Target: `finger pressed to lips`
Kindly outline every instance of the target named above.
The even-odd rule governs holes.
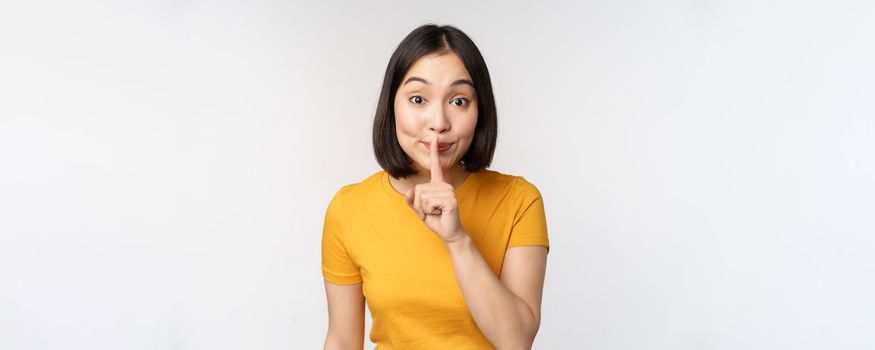
[[[430,155],[431,183],[439,183],[443,182],[443,171],[442,167],[440,163],[440,157],[439,153],[442,152],[438,149],[438,145],[440,141],[439,136],[436,136],[430,145],[429,151]]]

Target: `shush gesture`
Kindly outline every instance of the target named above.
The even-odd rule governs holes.
[[[416,185],[413,190],[409,191],[406,196],[407,202],[424,222],[426,226],[438,235],[446,244],[460,239],[464,234],[460,222],[456,197],[453,186],[444,180],[438,148],[438,135],[436,135],[429,146],[430,152],[430,182]]]

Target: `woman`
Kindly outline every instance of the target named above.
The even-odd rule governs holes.
[[[322,268],[328,302],[329,324],[325,349],[363,349],[365,300],[373,318],[370,339],[381,349],[530,349],[540,324],[540,307],[549,245],[543,203],[538,189],[523,178],[485,169],[491,163],[497,135],[496,111],[489,74],[479,50],[467,35],[452,26],[423,25],[409,34],[399,45],[388,64],[374,122],[373,141],[377,161],[383,169],[358,183],[341,187],[327,208],[322,240]]]

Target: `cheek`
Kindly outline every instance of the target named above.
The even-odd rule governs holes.
[[[412,133],[415,129],[416,119],[413,114],[412,111],[405,107],[397,98],[394,105],[394,113],[395,117],[396,131],[399,137],[406,135],[413,135]]]
[[[400,138],[402,136],[412,137],[417,135],[418,126],[417,119],[411,115],[402,111],[396,111],[395,118],[396,130]]]
[[[416,152],[416,143],[418,139],[421,127],[419,118],[411,111],[396,106],[395,111],[395,129],[398,142],[407,155],[413,158],[413,156]]]
[[[476,128],[477,120],[477,115],[475,112],[472,116],[466,116],[465,118],[461,118],[455,126],[459,137],[467,139],[470,142],[473,137]]]

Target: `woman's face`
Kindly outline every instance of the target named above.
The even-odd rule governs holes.
[[[471,77],[457,54],[450,52],[442,54],[432,54],[421,57],[412,65],[402,80],[395,97],[394,105],[396,133],[399,144],[405,152],[413,161],[414,168],[419,172],[430,169],[429,145],[438,134],[440,160],[442,168],[449,169],[457,165],[470,146],[478,117],[477,97]]]

